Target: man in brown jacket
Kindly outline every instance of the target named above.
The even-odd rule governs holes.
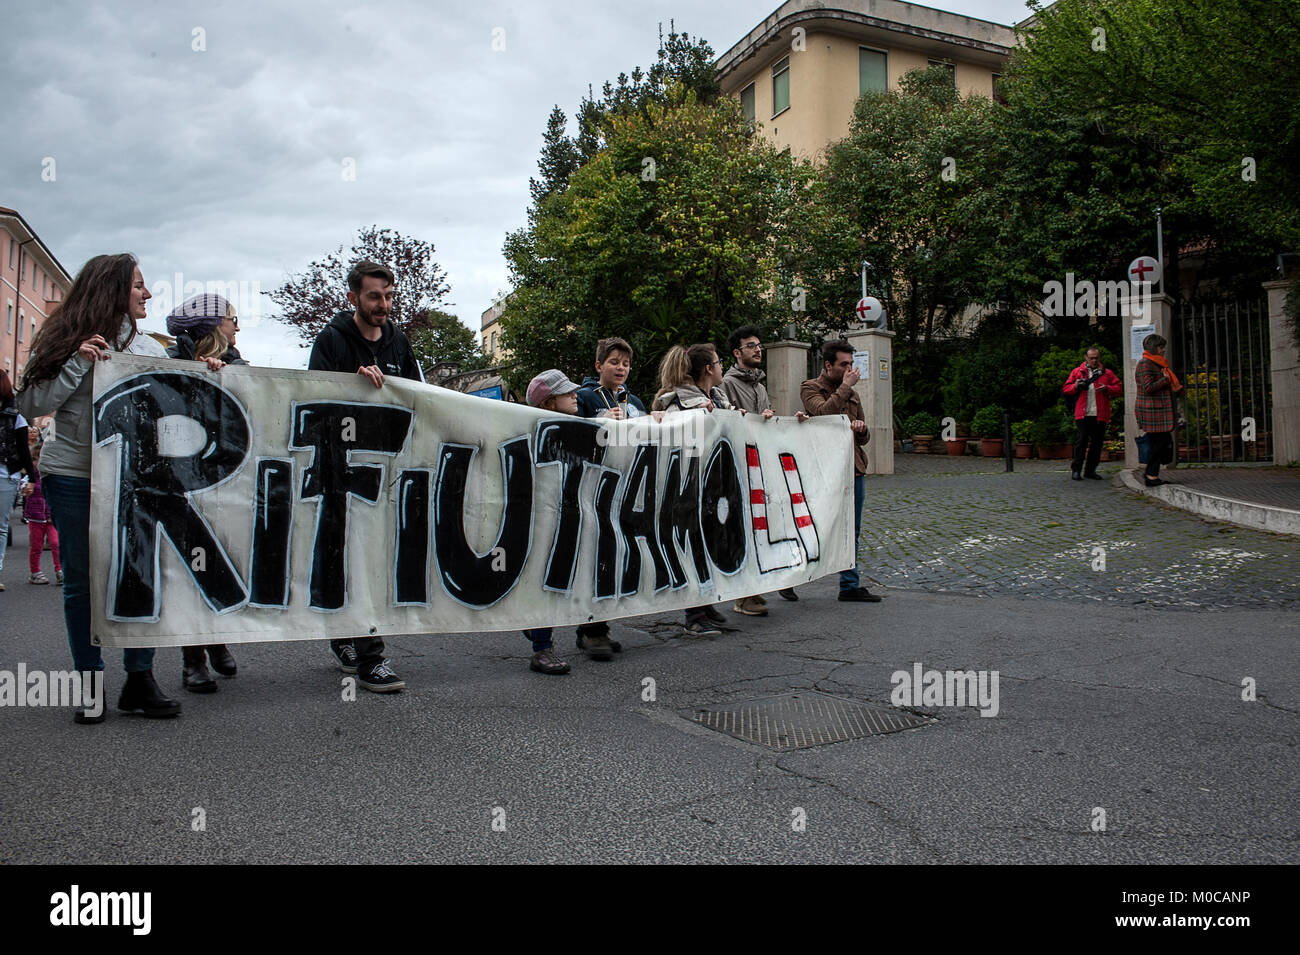
[[[857,551],[861,527],[861,513],[865,495],[865,477],[868,461],[865,447],[870,437],[861,403],[853,389],[861,376],[853,366],[853,347],[846,340],[827,342],[822,349],[824,369],[820,377],[805,381],[801,388],[801,400],[808,416],[845,414],[850,419],[851,433],[854,444],[854,566],[840,573],[839,601],[879,602],[882,598],[861,586],[857,562]]]

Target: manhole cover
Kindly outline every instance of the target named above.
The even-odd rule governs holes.
[[[779,750],[797,749],[926,726],[937,721],[899,709],[869,706],[815,692],[802,692],[714,707],[700,707],[684,715],[701,725],[749,742],[757,743]]]

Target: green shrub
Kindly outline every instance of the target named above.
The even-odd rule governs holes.
[[[1012,423],[1012,434],[1014,442],[1019,443],[1029,443],[1033,441],[1035,421],[1028,419]]]
[[[1069,418],[1062,405],[1057,405],[1044,411],[1033,425],[1032,439],[1035,444],[1058,444],[1063,443],[1071,439],[1074,428],[1074,422]]]
[[[917,412],[905,420],[903,428],[905,434],[909,436],[924,435],[934,436],[938,434],[940,429],[940,422],[935,416],[927,412]]]
[[[1067,348],[1053,345],[1033,365],[1033,380],[1039,392],[1040,407],[1046,407],[1053,403],[1063,404],[1063,387],[1071,372],[1083,362],[1085,349],[1092,346]],[[1123,371],[1113,352],[1105,346],[1096,346],[1099,350],[1102,364],[1122,379]]]
[[[983,438],[1001,438],[1003,434],[1003,409],[994,405],[986,405],[975,414],[971,422],[971,431],[975,436]]]

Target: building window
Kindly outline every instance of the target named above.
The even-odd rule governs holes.
[[[9,266],[11,269],[15,268],[15,257],[17,246],[16,239],[11,237],[9,252]]]
[[[13,304],[9,303],[7,307],[6,324],[6,333],[13,333]]]
[[[859,47],[859,94],[865,93],[869,91],[880,92],[887,92],[887,54],[880,51]]]
[[[1004,105],[1006,104],[1006,99],[1000,88],[1000,83],[1002,79],[1002,74],[993,73],[991,77],[992,91],[992,97],[994,101]]]
[[[490,337],[490,352],[494,358],[497,351],[497,333],[493,331]]]
[[[18,315],[18,325],[17,334],[19,343],[23,341],[23,333],[25,321],[25,315],[20,308]]]
[[[755,91],[755,84],[751,84],[741,91],[740,100],[742,111],[744,118],[747,122],[753,123],[756,118]]]
[[[772,67],[773,99],[773,118],[790,107],[789,57],[787,56]]]
[[[48,276],[43,274],[42,277],[42,296],[44,299],[48,299]]]
[[[954,86],[956,85],[955,74],[955,64],[939,60],[930,59],[927,64],[931,67],[941,67],[947,70],[950,78]]]
[[[35,335],[37,327],[37,323],[35,319],[31,319],[31,335],[28,341],[34,340]]]

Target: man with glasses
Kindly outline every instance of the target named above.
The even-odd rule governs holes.
[[[745,325],[732,332],[726,345],[736,361],[723,378],[722,389],[733,406],[748,413],[760,414],[765,420],[774,416],[769,396],[764,383],[765,373],[762,369],[763,353],[759,329],[752,325]],[[766,602],[760,594],[735,601],[734,610],[742,614],[759,616],[768,614]],[[785,600],[797,601],[798,597],[792,587],[778,591]]]

